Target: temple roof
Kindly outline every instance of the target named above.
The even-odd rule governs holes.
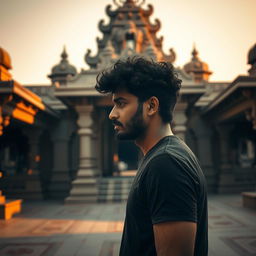
[[[113,1],[117,5],[117,9],[113,10],[111,5],[107,5],[106,9],[106,13],[110,20],[108,24],[107,24],[101,19],[98,25],[100,30],[103,34],[103,38],[97,38],[98,50],[96,56],[91,56],[91,51],[88,50],[85,56],[86,63],[92,68],[102,68],[106,65],[112,63],[119,58],[140,54],[142,55],[158,61],[163,61],[174,62],[176,56],[173,50],[171,48],[169,54],[164,54],[162,47],[163,37],[157,37],[156,33],[160,30],[161,24],[157,18],[154,23],[150,23],[150,18],[153,12],[153,6],[149,4],[147,9],[143,9],[141,6],[144,2],[143,0],[140,5],[138,1],[132,0],[120,1]],[[104,59],[103,51],[108,52],[107,59]],[[99,63],[105,63],[102,65]],[[109,50],[111,46],[111,51]]]

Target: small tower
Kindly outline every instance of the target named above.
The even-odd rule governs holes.
[[[252,65],[251,66],[251,67],[248,71],[250,76],[256,76],[256,44],[254,44],[254,46],[249,50],[248,55],[248,64]]]
[[[65,85],[70,78],[74,77],[77,73],[76,69],[73,65],[69,64],[68,57],[68,55],[64,45],[64,47],[63,51],[61,55],[61,59],[60,63],[56,65],[52,68],[51,73],[51,74],[47,76],[51,79],[53,85],[54,84],[59,83],[59,85]]]
[[[198,56],[198,52],[195,46],[192,52],[192,58],[190,62],[184,65],[184,69],[186,73],[193,75],[195,81],[197,82],[208,81],[209,77],[212,73],[209,69],[208,64],[200,60],[200,59]]]

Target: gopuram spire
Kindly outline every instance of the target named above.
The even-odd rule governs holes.
[[[103,34],[102,38],[97,38],[97,43],[98,49],[95,56],[91,56],[91,52],[89,49],[85,56],[86,63],[93,69],[99,69],[104,68],[102,63],[110,63],[110,54],[106,55],[101,52],[106,52],[106,48],[112,47],[112,55],[114,59],[123,58],[134,55],[140,55],[159,61],[165,61],[173,63],[176,57],[174,52],[171,48],[168,55],[164,53],[162,47],[163,37],[158,37],[157,34],[161,27],[160,21],[156,18],[153,24],[150,20],[153,13],[153,6],[149,4],[146,10],[140,6],[144,3],[144,0],[113,0],[114,4],[118,7],[114,10],[112,10],[112,6],[109,4],[106,8],[106,13],[110,20],[108,24],[105,24],[104,20],[100,20],[98,25],[99,29]],[[105,55],[108,59],[104,61]]]

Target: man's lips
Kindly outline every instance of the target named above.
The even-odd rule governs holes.
[[[114,130],[119,130],[123,128],[123,126],[121,125],[114,124]]]
[[[114,130],[119,130],[123,127],[116,125],[115,125],[114,128]]]
[[[112,122],[115,127],[123,127],[122,123],[118,122],[120,121],[113,120]]]

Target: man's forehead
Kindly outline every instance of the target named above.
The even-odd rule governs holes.
[[[117,99],[134,99],[138,98],[134,95],[128,92],[127,90],[123,89],[122,90],[118,90],[113,93],[112,96],[112,101],[116,100]]]

